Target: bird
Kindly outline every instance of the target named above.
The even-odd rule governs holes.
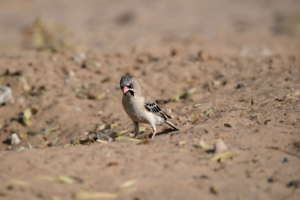
[[[138,78],[132,75],[126,75],[121,78],[120,83],[120,88],[123,92],[122,103],[124,109],[127,114],[131,119],[133,121],[135,133],[134,138],[138,135],[139,131],[139,123],[143,123],[150,124],[153,130],[153,133],[151,139],[154,139],[156,132],[156,125],[164,122],[171,126],[174,130],[179,130],[179,128],[169,121],[167,120],[171,119],[170,115],[166,113],[163,109],[161,109],[158,105],[147,93],[140,84]]]

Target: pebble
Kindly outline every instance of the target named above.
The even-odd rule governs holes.
[[[180,132],[175,132],[177,133],[173,133],[169,136],[174,136],[180,134]]]
[[[81,52],[76,52],[73,56],[74,61],[78,63],[80,63],[84,61],[85,59],[86,61],[86,57],[85,53]]]
[[[218,154],[224,152],[228,150],[228,149],[224,141],[220,140],[218,142],[217,140],[214,144],[214,153]]]
[[[273,55],[273,53],[270,49],[266,48],[260,48],[255,46],[251,46],[245,45],[241,47],[238,54],[239,54],[240,57],[248,57],[265,56],[269,56]]]
[[[246,86],[242,83],[239,83],[236,88],[239,89],[244,87]]]
[[[20,151],[28,149],[22,146],[16,151]]]
[[[20,103],[24,103],[25,102],[25,98],[20,98],[19,101]]]
[[[288,187],[293,187],[297,188],[300,184],[300,179],[296,179],[298,180],[293,180],[288,183],[287,186]]]
[[[200,51],[198,54],[198,55],[202,62],[203,61],[207,61],[212,59],[213,57],[212,53],[205,51]]]
[[[12,133],[14,134],[11,134],[11,145],[14,145],[12,146],[19,144],[21,141],[17,134],[16,133]]]
[[[79,112],[83,111],[83,108],[77,107],[76,106],[76,110]]]
[[[289,162],[288,158],[285,157],[283,161],[281,162],[285,163]]]
[[[5,86],[0,86],[0,104],[4,104],[8,102],[13,103],[14,103],[14,98],[13,100],[12,92],[10,88]]]
[[[68,74],[69,77],[71,77],[75,76],[75,72],[73,71],[69,71]]]

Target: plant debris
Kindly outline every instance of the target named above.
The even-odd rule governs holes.
[[[128,129],[121,131],[113,132],[109,135],[111,138],[115,138],[121,136],[125,134],[130,130]]]
[[[72,35],[72,33],[64,26],[52,23],[41,18],[37,18],[32,26],[27,29],[31,29],[32,35],[32,42],[35,49],[40,50],[41,50],[52,53],[61,53],[72,50],[74,49],[74,45]]]
[[[33,108],[28,108],[24,110],[23,113],[23,117],[22,119],[23,125],[28,126],[32,126],[32,119],[31,121],[32,116],[36,114],[38,111],[37,109]]]
[[[295,98],[300,97],[300,91],[299,90],[295,90],[295,91],[290,92],[284,97],[286,98],[290,98],[291,99]]]
[[[199,142],[199,146],[204,150],[206,151],[210,151],[214,150],[214,148],[205,143],[204,140],[200,140]]]
[[[48,129],[44,129],[40,131],[36,131],[34,130],[26,132],[29,134],[27,135],[38,135],[36,134],[48,135],[52,132],[57,130],[57,128],[50,128]]]
[[[293,187],[298,188],[296,187],[300,186],[300,179],[296,179],[298,180],[293,180],[288,183],[287,186],[288,187]]]
[[[179,91],[176,95],[171,98],[172,103],[173,102],[176,102],[183,98],[186,98],[191,95],[195,93],[196,89],[197,88],[192,88],[190,89],[189,89],[185,91]]]
[[[218,191],[216,187],[215,186],[211,186],[210,188],[210,192],[213,194],[218,195],[219,192]]]
[[[146,127],[139,127],[139,132],[144,132],[146,129]]]
[[[102,93],[97,95],[89,93],[87,94],[89,99],[95,100],[99,100],[103,99],[106,95],[106,93]]]
[[[10,182],[14,184],[24,186],[29,185],[29,182],[21,180],[14,179],[13,178]]]
[[[118,197],[118,195],[114,193],[106,193],[98,192],[94,193],[86,192],[79,192],[74,195],[75,200],[76,199],[81,199],[85,200],[92,199],[101,199],[103,198],[114,199]]]
[[[62,183],[73,184],[74,182],[74,180],[66,176],[62,175],[60,175],[55,181]]]
[[[40,175],[35,178],[51,181],[54,181],[56,179],[54,177],[48,176]]]
[[[47,176],[42,175],[38,176],[36,178],[45,180],[49,181],[53,181],[61,183],[73,184],[75,181],[71,178],[68,177],[64,175],[61,175],[56,178],[51,176]]]
[[[171,149],[166,152],[171,153],[184,153],[185,151],[185,149],[179,148],[181,149],[175,148],[177,149]]]
[[[254,106],[254,101],[252,97],[251,100],[251,106]]]
[[[177,146],[178,145],[180,147],[184,146],[186,143],[187,142],[183,140],[183,141],[178,142]]]
[[[271,119],[267,119],[264,123],[266,126],[267,124],[267,123],[271,121]]]
[[[59,139],[59,137],[55,137],[48,145],[50,147],[54,146],[58,141]]]
[[[105,124],[100,124],[102,125],[97,125],[94,131],[97,132],[101,131],[105,129],[107,125]]]
[[[102,132],[103,131],[97,132],[96,135],[98,140],[96,141],[98,142],[107,143],[101,139],[106,138],[109,144],[111,142],[113,138],[111,136],[107,136],[104,132],[105,132],[107,131]]]
[[[137,183],[137,180],[135,179],[131,179],[133,180],[129,180],[125,182],[120,185],[121,188],[124,188],[132,186]]]
[[[228,151],[228,152],[221,153],[216,155],[211,158],[212,161],[217,161],[222,162],[227,159],[229,159],[237,156],[237,153],[236,152],[232,152]]]
[[[115,123],[111,123],[110,125],[110,129],[114,129],[113,128],[118,126],[119,125]]]
[[[195,121],[200,119],[205,118],[205,117],[210,115],[214,109],[214,107],[211,107],[209,108],[205,111],[200,111],[198,114],[190,116],[187,116],[188,121]]]
[[[205,114],[208,115],[214,110],[214,107],[209,107],[211,108],[207,108],[209,109],[205,111]]]
[[[79,139],[75,139],[71,140],[72,141],[64,146],[68,146],[66,147],[70,146],[85,145],[89,145],[95,143],[95,140],[88,138],[80,140]]]
[[[231,128],[233,127],[229,124],[227,123],[226,123],[225,122],[224,127]]]
[[[118,137],[114,140],[121,142],[141,142],[141,140],[139,139],[122,136],[120,136]]]

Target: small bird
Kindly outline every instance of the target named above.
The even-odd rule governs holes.
[[[128,116],[132,119],[134,126],[135,133],[134,138],[138,135],[139,131],[138,123],[146,123],[152,126],[153,131],[152,140],[155,136],[156,132],[156,125],[161,124],[159,123],[165,122],[176,130],[180,129],[167,119],[171,118],[164,110],[160,108],[157,104],[146,92],[142,87],[139,82],[138,78],[132,75],[126,75],[121,78],[120,83],[120,87],[123,92],[122,104],[124,109]]]

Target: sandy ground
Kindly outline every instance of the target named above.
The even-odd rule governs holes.
[[[10,86],[14,99],[0,107],[0,199],[91,199],[110,198],[139,200],[156,199],[300,199],[300,29],[300,4],[297,0],[281,1],[228,1],[96,1],[55,1],[0,1],[0,86]],[[165,111],[171,110],[172,120],[181,130],[176,132],[165,124],[158,126],[158,133],[154,140],[150,140],[152,133],[150,125],[141,125],[147,129],[138,136],[139,142],[122,142],[117,139],[108,144],[95,142],[97,129],[108,135],[115,132],[128,130],[123,138],[132,137],[133,126],[121,105],[122,92],[119,87],[119,78],[128,73],[137,76],[145,89]],[[58,53],[50,52],[48,46],[37,47],[34,22],[39,17],[63,28],[51,28],[55,34],[68,31],[72,34],[54,36],[71,42],[58,48]],[[224,140],[229,152],[237,154],[233,158],[215,161],[210,159],[218,154],[201,149],[200,139],[212,147],[217,140]],[[195,92],[177,101],[170,100],[181,91],[188,91],[195,88]],[[16,133],[21,140],[19,144],[11,145],[11,133]],[[26,121],[23,113],[26,109],[38,111]],[[79,196],[92,194],[97,196]]]

